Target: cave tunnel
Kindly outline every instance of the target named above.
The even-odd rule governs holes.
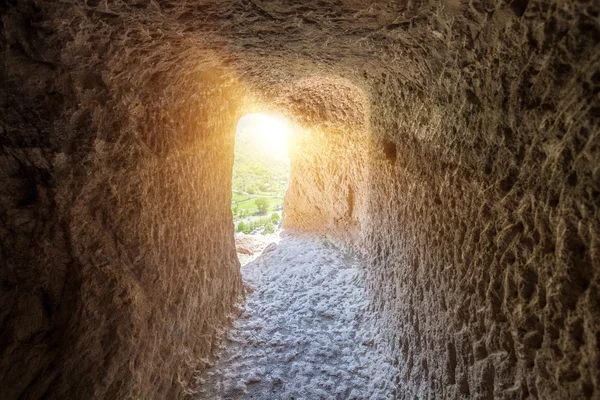
[[[379,397],[342,394],[325,386],[313,398],[490,399],[598,399],[600,395],[600,5],[597,1],[495,0],[304,1],[214,0],[83,0],[63,2],[44,0],[9,0],[0,4],[0,145],[0,392],[3,399],[137,399],[198,398],[203,373],[252,292],[245,285],[236,251],[231,210],[231,188],[236,124],[243,115],[259,112],[287,117],[300,132],[290,143],[291,172],[284,228],[329,239],[352,251],[364,268],[364,289],[391,364]]]

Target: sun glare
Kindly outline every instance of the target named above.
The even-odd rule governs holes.
[[[262,114],[248,114],[240,119],[238,123],[237,130],[238,134],[243,134],[253,141],[261,151],[267,156],[281,160],[288,160],[287,142],[287,138],[289,131],[286,121],[277,118]]]

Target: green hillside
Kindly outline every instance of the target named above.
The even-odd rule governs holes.
[[[264,145],[264,141],[257,139],[257,127],[251,124],[239,124],[236,136],[232,186],[233,191],[232,200],[232,211],[236,220],[246,217],[261,214],[255,202],[260,198],[265,198],[268,204],[266,212],[269,213],[281,208],[286,188],[287,189],[290,171],[290,164],[286,154],[273,154],[273,150],[267,150]]]

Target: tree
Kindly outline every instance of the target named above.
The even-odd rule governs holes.
[[[259,211],[259,213],[264,214],[268,211],[269,207],[269,200],[266,198],[259,198],[255,200],[255,204]]]
[[[275,212],[274,213],[273,212],[271,216],[271,220],[274,224],[278,222],[279,222],[280,218],[279,214]]]
[[[237,227],[237,232],[244,232],[246,229],[246,227],[243,221],[239,222],[239,223]]]
[[[272,222],[270,221],[264,225],[264,229],[262,232],[263,236],[264,235],[270,234],[275,232],[275,228]]]

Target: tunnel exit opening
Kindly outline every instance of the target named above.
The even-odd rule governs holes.
[[[238,121],[235,138],[235,157],[232,175],[232,202],[231,206],[236,234],[271,234],[281,229],[283,214],[283,200],[290,180],[290,161],[288,153],[288,138],[290,133],[289,124],[286,120],[264,114],[252,113],[244,116]]]

